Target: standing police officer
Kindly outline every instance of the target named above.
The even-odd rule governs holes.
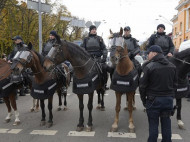
[[[163,24],[159,24],[157,27],[157,33],[152,35],[149,39],[149,42],[146,48],[147,48],[147,49],[151,47],[149,46],[155,45],[159,45],[161,48],[163,52],[164,56],[172,56],[174,51],[174,45],[170,37],[165,34],[164,29],[165,31],[165,26]]]
[[[88,50],[88,52],[91,56],[93,58],[97,59],[98,62],[103,63],[103,74],[105,86],[106,87],[107,80],[108,76],[107,78],[106,64],[105,64],[107,56],[107,50],[103,40],[102,37],[98,36],[96,30],[97,30],[96,26],[92,25],[89,28],[89,33],[88,37],[85,37],[82,44],[81,43],[81,47],[84,47],[87,52]],[[101,57],[101,56],[103,56],[102,60]]]
[[[149,61],[144,64],[143,67],[143,71],[141,74],[139,89],[142,102],[143,102],[144,107],[146,107],[149,125],[149,135],[148,142],[157,142],[158,135],[158,131],[159,119],[160,117],[161,126],[162,138],[162,142],[171,142],[171,121],[170,117],[172,113],[173,109],[173,98],[175,94],[175,92],[177,88],[177,82],[176,67],[166,59],[166,58],[162,53],[161,47],[157,45],[152,45],[148,50],[148,59]]]
[[[124,42],[126,43],[130,59],[134,58],[134,56],[138,54],[140,51],[139,45],[137,44],[137,40],[136,39],[132,37],[131,32],[131,28],[128,26],[127,25],[124,29],[124,34],[123,39],[124,37]]]

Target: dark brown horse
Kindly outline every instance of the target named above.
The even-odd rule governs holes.
[[[15,115],[15,120],[13,124],[13,125],[17,125],[20,124],[19,113],[17,110],[16,99],[16,90],[17,90],[19,86],[10,82],[10,76],[11,72],[12,72],[10,63],[9,63],[4,60],[0,59],[0,96],[3,97],[5,103],[8,109],[8,114],[6,118],[5,117],[5,122],[10,122],[12,114],[12,108],[13,108]]]
[[[62,90],[61,89],[63,85],[63,80],[56,80],[56,81],[53,79],[55,75],[45,71],[42,65],[41,60],[41,56],[36,52],[32,50],[28,50],[24,51],[21,51],[20,54],[17,59],[14,60],[13,65],[13,74],[17,75],[21,73],[25,68],[31,68],[32,71],[34,76],[32,84],[32,91],[33,95],[32,96],[38,99],[40,99],[40,104],[42,112],[41,126],[45,125],[46,121],[45,117],[46,117],[45,111],[45,107],[44,100],[48,98],[48,102],[49,118],[47,127],[51,127],[53,124],[52,104],[53,100],[53,95],[55,91],[55,90],[58,90],[57,91],[59,98],[59,105],[62,105],[61,98],[62,94],[61,92]],[[44,91],[45,93],[41,96],[37,95],[35,95],[43,92],[43,90],[40,90],[42,86],[43,87],[49,85],[50,82],[54,82],[48,87],[48,91]],[[66,94],[67,93],[63,94],[65,98],[65,103],[66,101]],[[67,80],[69,80],[71,76],[67,76]],[[54,91],[50,91],[54,88],[56,89],[54,90]],[[40,89],[33,88],[36,87]],[[46,95],[48,96],[43,96]]]
[[[68,60],[72,65],[74,70],[73,85],[73,92],[78,95],[79,103],[80,115],[79,122],[77,126],[77,131],[82,131],[84,127],[84,123],[83,110],[84,109],[83,98],[84,94],[88,94],[89,98],[88,103],[89,116],[86,131],[91,131],[93,126],[92,121],[93,98],[94,90],[97,90],[98,96],[100,96],[100,92],[102,94],[101,107],[103,110],[104,108],[104,99],[103,101],[104,93],[105,92],[103,82],[101,76],[101,68],[99,64],[90,57],[90,56],[85,50],[78,46],[72,43],[65,41],[60,41],[60,39],[56,39],[59,41],[57,45],[53,46],[48,55],[49,59],[48,57],[44,62],[44,67],[48,70],[49,70],[53,69],[55,65],[57,65],[66,60]]]
[[[126,44],[124,44],[124,40],[122,36],[123,32],[123,29],[121,28],[119,33],[114,33],[110,30],[111,37],[110,35],[111,41],[111,46],[115,46],[115,52],[113,60],[112,60],[116,66],[115,70],[113,74],[112,79],[111,90],[112,88],[115,92],[116,98],[116,105],[115,109],[116,113],[114,122],[112,125],[111,131],[113,132],[117,131],[118,127],[119,118],[119,114],[121,106],[121,98],[122,94],[126,94],[127,99],[125,100],[128,101],[129,121],[129,128],[130,132],[134,132],[135,126],[134,126],[132,114],[133,110],[133,103],[134,99],[135,91],[138,85],[138,75],[137,71],[134,70],[134,66],[128,55],[128,52]]]

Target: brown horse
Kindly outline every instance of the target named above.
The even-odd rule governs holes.
[[[12,114],[12,107],[15,113],[15,120],[13,124],[13,125],[17,125],[20,124],[19,113],[17,110],[16,99],[16,88],[17,90],[19,86],[17,86],[17,85],[10,82],[10,75],[12,71],[11,69],[11,65],[7,62],[4,60],[0,59],[0,96],[3,97],[5,103],[8,109],[8,114],[6,118],[5,117],[5,122],[10,122]]]
[[[73,80],[73,92],[78,95],[79,103],[80,115],[79,122],[77,126],[77,131],[82,131],[84,127],[84,121],[83,112],[84,108],[83,99],[84,94],[88,94],[89,98],[88,103],[89,116],[86,131],[91,131],[93,126],[92,121],[93,97],[94,91],[95,90],[96,90],[98,94],[98,98],[99,97],[101,92],[102,97],[101,102],[101,108],[104,109],[104,99],[103,101],[105,91],[104,88],[104,84],[102,80],[100,63],[99,64],[91,58],[89,54],[82,48],[70,42],[64,41],[60,41],[60,39],[57,39],[58,43],[58,45],[54,45],[48,54],[48,58],[46,58],[44,62],[44,66],[47,70],[51,70],[55,67],[54,66],[59,64],[64,61],[67,60],[70,62],[73,67],[74,71]]]
[[[112,125],[111,131],[113,132],[117,131],[118,127],[119,118],[119,114],[121,106],[121,98],[122,94],[126,94],[128,103],[129,119],[129,128],[130,132],[134,132],[135,126],[134,126],[132,114],[133,110],[133,104],[135,92],[136,89],[138,84],[137,81],[137,72],[135,73],[136,79],[134,76],[133,72],[134,68],[133,62],[130,59],[128,55],[128,51],[125,43],[125,46],[124,44],[124,40],[122,36],[123,32],[123,29],[121,28],[119,33],[114,33],[110,30],[111,37],[111,41],[112,45],[110,46],[115,46],[115,54],[113,54],[115,59],[114,61],[116,65],[116,68],[114,73],[113,74],[111,88],[112,89],[115,91],[116,97],[116,105],[115,109],[116,113],[114,122]],[[134,79],[135,78],[136,82],[135,84]],[[129,81],[128,79],[129,77]]]
[[[42,65],[41,61],[41,56],[36,52],[32,50],[30,50],[31,48],[29,47],[30,49],[25,51],[21,51],[20,54],[19,56],[18,54],[18,58],[13,61],[13,74],[17,75],[21,73],[25,68],[31,68],[31,69],[33,72],[34,78],[32,83],[32,87],[35,87],[40,88],[38,89],[34,88],[33,90],[32,88],[33,97],[37,99],[40,99],[40,104],[42,112],[41,126],[45,125],[46,124],[46,120],[45,118],[46,116],[45,111],[45,107],[44,100],[47,99],[48,99],[49,120],[47,126],[48,128],[52,126],[53,124],[52,104],[53,100],[53,95],[56,89],[58,94],[59,100],[59,105],[62,105],[61,99],[62,93],[63,80],[56,80],[56,81],[53,79],[55,75],[45,71]],[[43,86],[48,87],[48,90],[40,90]],[[69,72],[66,77],[68,81],[70,79]],[[66,95],[68,93],[63,94],[65,98],[65,103],[64,103],[66,106]],[[41,93],[44,92],[42,96],[39,95],[39,93]],[[52,86],[48,86],[49,83]]]

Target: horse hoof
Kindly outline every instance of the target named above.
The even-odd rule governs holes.
[[[127,111],[128,109],[128,107],[125,107],[124,110]]]
[[[92,126],[88,126],[87,124],[86,128],[86,132],[91,132],[92,130]]]
[[[46,123],[46,121],[41,121],[40,126],[44,126]]]
[[[100,109],[101,111],[105,111],[105,107],[101,107]]]
[[[39,112],[39,108],[37,108],[33,111],[38,112]]]
[[[32,108],[31,107],[30,112],[34,112],[34,108]]]
[[[118,128],[113,128],[113,126],[110,130],[110,132],[117,132],[118,130]]]
[[[69,108],[65,107],[64,106],[63,111],[67,111],[68,109]]]
[[[15,121],[13,124],[13,126],[16,126],[20,124],[20,121]]]
[[[135,133],[135,128],[129,128],[129,133]]]
[[[146,112],[146,109],[142,110],[145,112]]]
[[[53,126],[53,122],[48,122],[47,127],[48,128],[52,127]]]
[[[96,109],[99,110],[100,110],[101,106],[97,106]]]
[[[83,131],[84,127],[77,127],[76,131],[79,132]]]
[[[5,123],[9,123],[11,120],[12,119],[5,119]]]
[[[136,110],[136,108],[137,107],[133,106],[133,110]]]
[[[57,108],[57,111],[61,111],[61,108]]]
[[[179,120],[178,121],[177,120],[179,129],[185,129],[184,126],[184,125],[183,121]]]

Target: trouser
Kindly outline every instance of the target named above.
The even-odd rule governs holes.
[[[156,97],[153,99],[147,99],[146,105],[147,111],[148,120],[149,124],[149,135],[148,142],[157,142],[158,134],[159,118],[160,120],[161,125],[162,141],[160,142],[171,142],[171,118],[170,120],[171,113],[173,109],[173,97]]]

